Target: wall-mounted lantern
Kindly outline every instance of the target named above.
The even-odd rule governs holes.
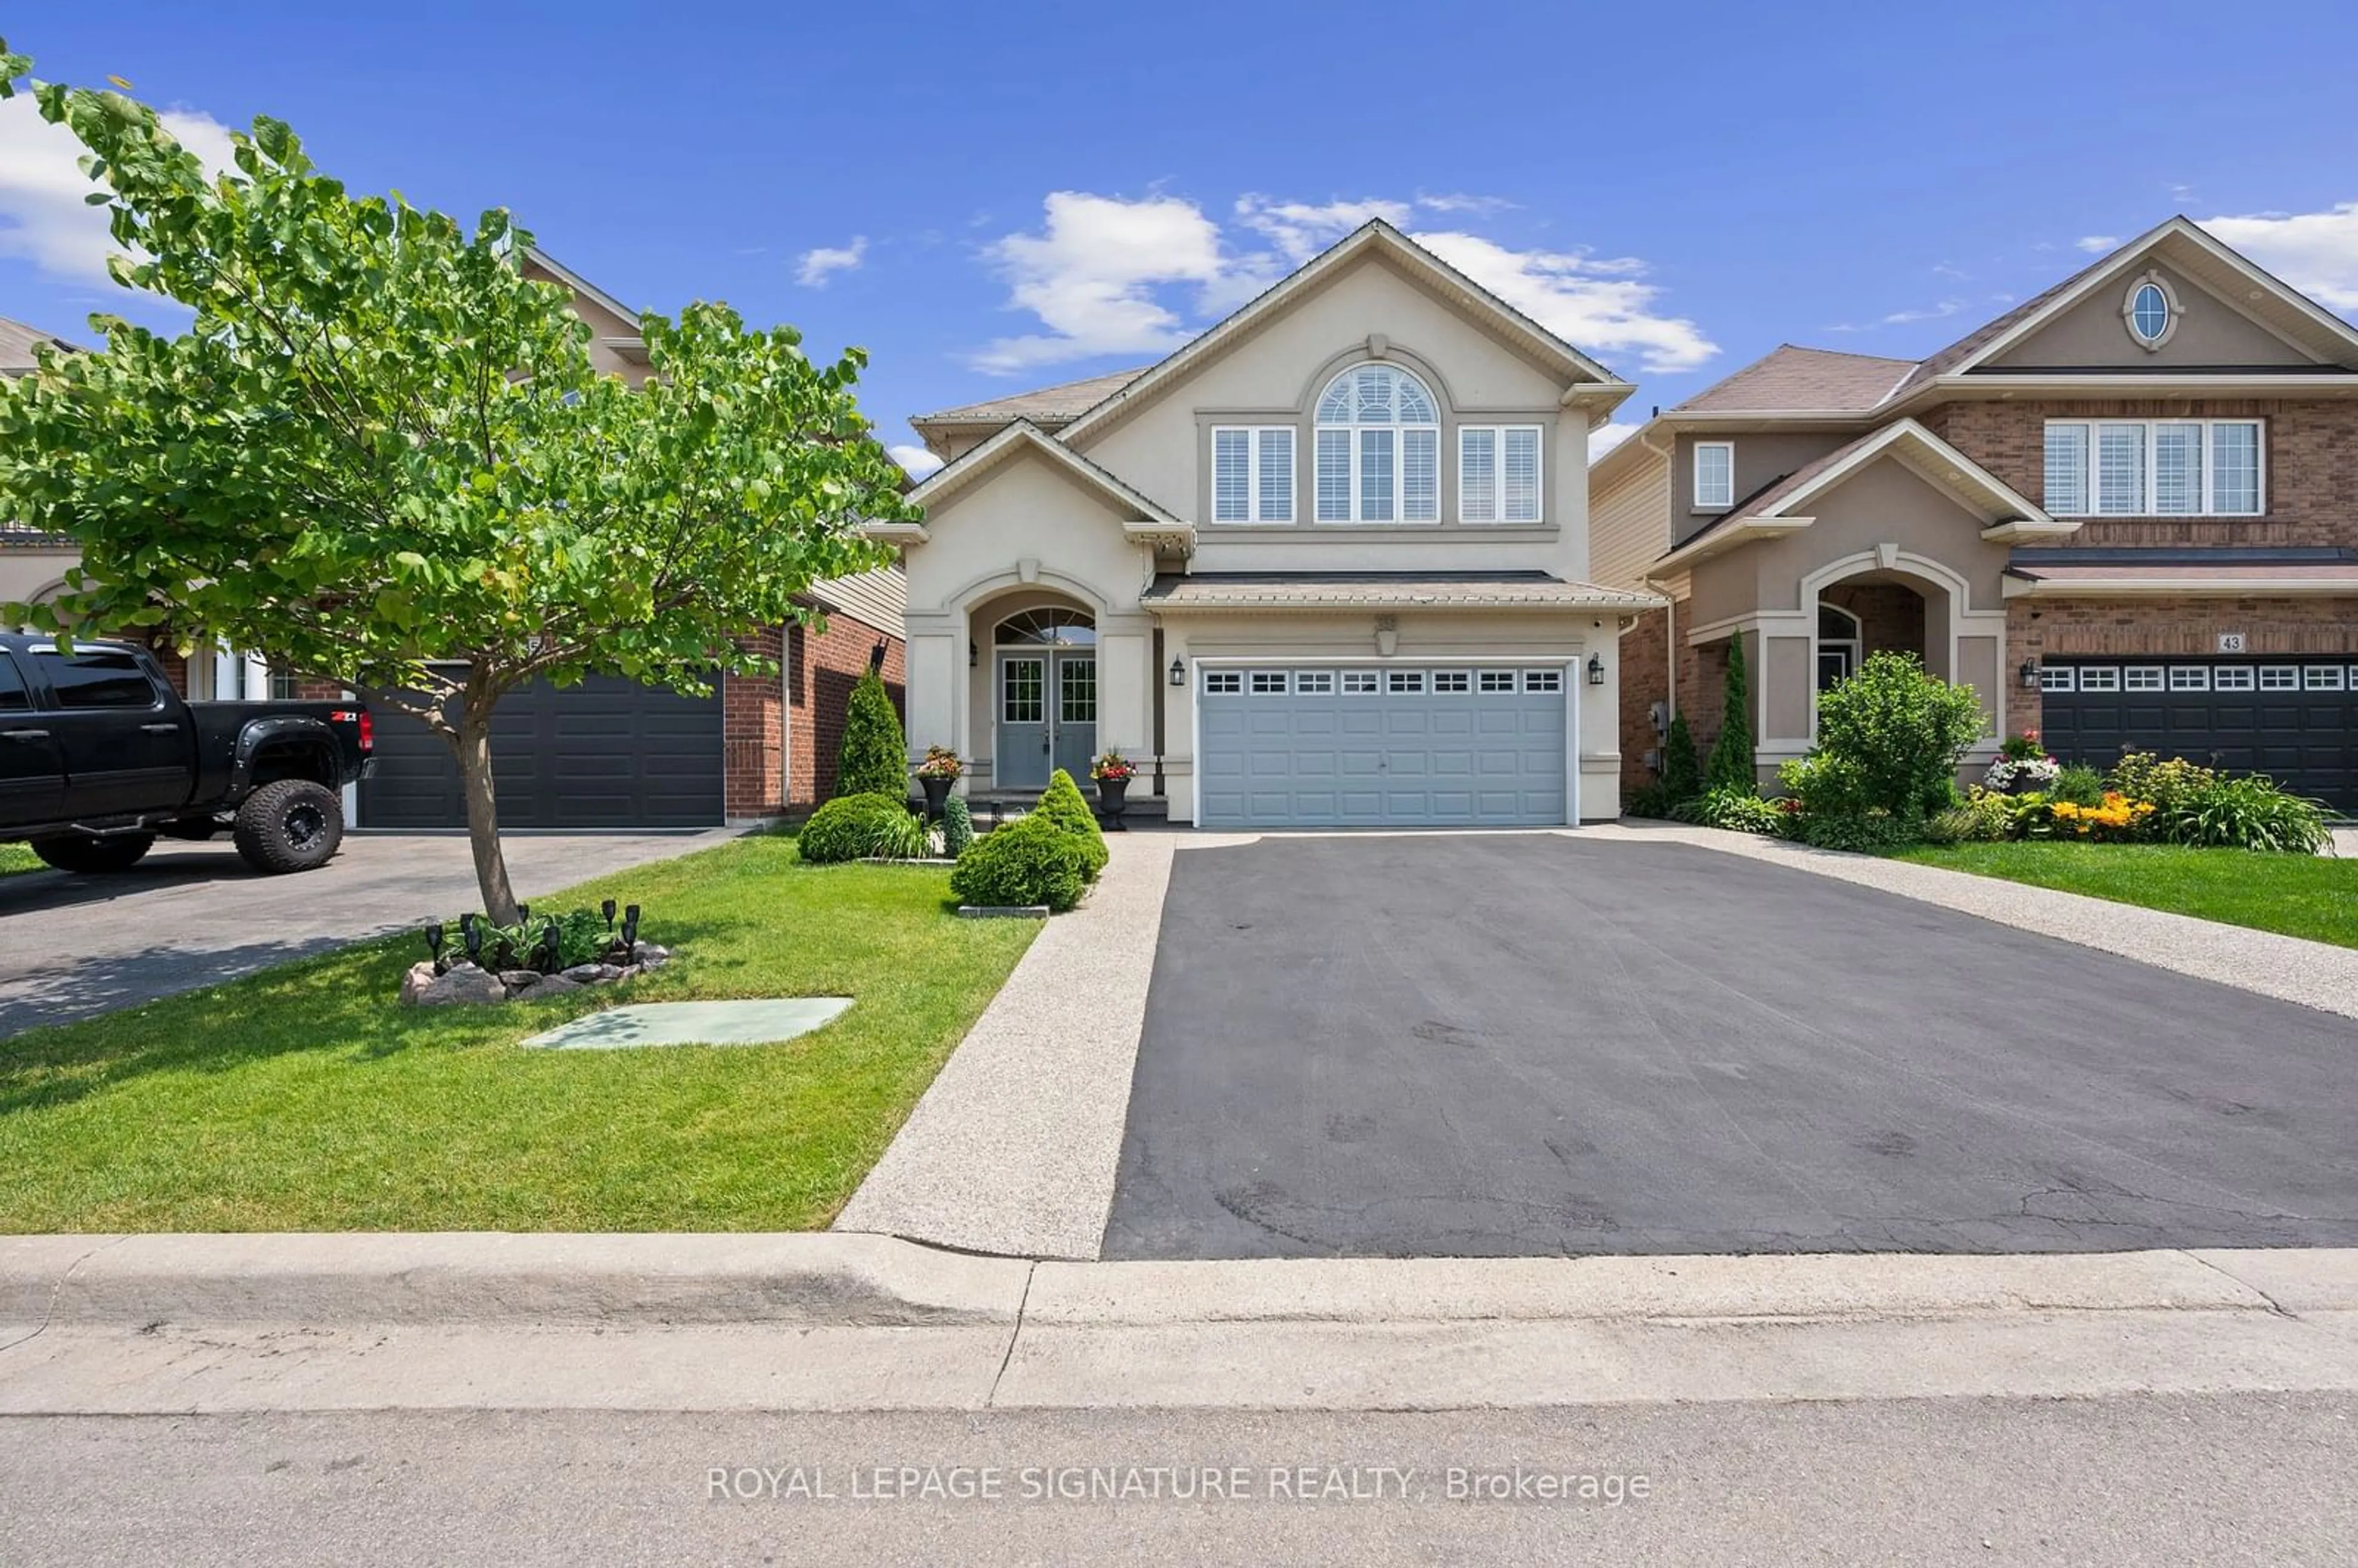
[[[2039,667],[2037,659],[2025,659],[2019,667],[2019,679],[2021,687],[2027,690],[2039,688]]]
[[[1606,680],[1606,669],[1600,656],[1593,654],[1588,660],[1586,666],[1586,674],[1587,683],[1592,686],[1602,686]]]
[[[1168,684],[1174,687],[1181,687],[1185,685],[1186,679],[1184,664],[1182,657],[1174,655],[1168,668]]]

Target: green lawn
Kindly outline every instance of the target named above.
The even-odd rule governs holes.
[[[788,838],[752,838],[532,901],[550,913],[610,896],[644,904],[645,935],[676,950],[665,969],[599,995],[485,1009],[399,1009],[392,1000],[404,968],[425,953],[416,936],[363,945],[87,1022],[29,1032],[0,1044],[0,1233],[127,1230],[438,1229],[594,1230],[797,1229],[827,1224],[1039,929],[1032,921],[963,921],[949,913],[945,869],[882,866],[803,867]],[[524,1036],[613,1000],[851,995],[856,1005],[829,1027],[784,1045],[557,1052],[519,1050]]]
[[[18,843],[0,844],[0,876],[45,869],[43,864],[27,846]]]
[[[2100,845],[2048,840],[1916,847],[1897,852],[1897,858],[2350,946],[2358,946],[2358,860],[2153,845]]]

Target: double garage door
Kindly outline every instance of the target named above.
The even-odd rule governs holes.
[[[591,677],[562,691],[544,682],[523,687],[504,698],[493,715],[492,747],[499,817],[503,827],[564,828],[690,827],[718,826],[725,819],[721,704],[718,690],[699,698],[615,677]],[[465,809],[459,774],[446,742],[412,719],[379,710],[376,731],[376,768],[360,788],[359,826],[371,828],[427,828],[464,827]]]
[[[1206,827],[1454,826],[1548,826],[1567,822],[1570,676],[1563,666],[1388,665],[1378,667],[1291,665],[1198,667],[1198,821]]]
[[[2049,660],[2042,665],[2043,741],[2057,757],[2105,768],[2128,748],[2244,773],[2265,773],[2285,787],[2345,812],[2358,813],[2358,663],[2340,659]]]

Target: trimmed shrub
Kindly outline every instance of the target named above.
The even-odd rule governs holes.
[[[1623,800],[1623,816],[1650,818],[1671,818],[1677,807],[1683,803],[1672,796],[1664,784],[1657,783],[1639,786],[1629,791]]]
[[[953,860],[960,858],[975,840],[970,809],[964,796],[953,795],[945,799],[942,814],[944,853]]]
[[[1927,676],[1916,655],[1887,651],[1870,655],[1856,672],[1818,696],[1818,752],[1855,767],[1862,805],[1910,825],[1956,804],[1955,771],[1963,754],[1984,733],[1984,714],[1974,690]]]
[[[795,842],[802,860],[813,864],[837,863],[890,851],[888,847],[899,841],[900,822],[914,821],[903,799],[894,795],[871,794],[838,797],[821,806],[804,825]]]
[[[951,892],[963,904],[984,907],[1025,907],[1043,904],[1058,913],[1076,905],[1086,882],[1082,847],[1075,836],[1036,812],[993,832],[974,843],[959,859],[950,876]]]
[[[1664,739],[1662,764],[1658,785],[1669,804],[1675,804],[1694,798],[1703,792],[1702,767],[1687,719],[1683,713],[1673,716]],[[1660,811],[1638,814],[1660,816]]]
[[[906,744],[898,713],[880,676],[872,670],[865,673],[852,689],[848,705],[834,792],[837,798],[864,795],[886,795],[904,800],[909,790]]]
[[[1082,849],[1085,879],[1093,881],[1109,860],[1109,849],[1094,815],[1072,777],[1064,769],[1057,769],[1031,815],[1044,819],[1073,837]]]
[[[1743,637],[1740,633],[1730,637],[1722,725],[1704,769],[1703,782],[1705,788],[1736,787],[1757,791],[1758,782]]]
[[[1918,826],[1895,818],[1886,812],[1875,811],[1853,816],[1801,816],[1797,837],[1812,847],[1856,852],[1872,852],[1912,842],[1918,836]]]

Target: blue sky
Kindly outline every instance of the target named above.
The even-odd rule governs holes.
[[[792,320],[818,350],[858,342],[873,355],[862,399],[889,444],[911,445],[906,415],[1151,361],[1368,212],[1383,212],[1640,385],[1622,419],[1678,400],[1784,340],[1901,357],[1927,352],[2170,213],[2183,211],[2345,313],[2358,312],[2358,44],[2339,8],[2320,4],[1646,5],[264,5],[114,3],[13,5],[7,38],[57,79],[125,78],[200,146],[263,112],[292,122],[319,163],[352,185],[461,212],[510,205],[552,254],[631,304],[659,309],[721,297],[758,321]],[[79,205],[71,154],[17,104],[0,105],[0,312],[74,337],[92,308],[140,310],[92,271],[104,243]]]

